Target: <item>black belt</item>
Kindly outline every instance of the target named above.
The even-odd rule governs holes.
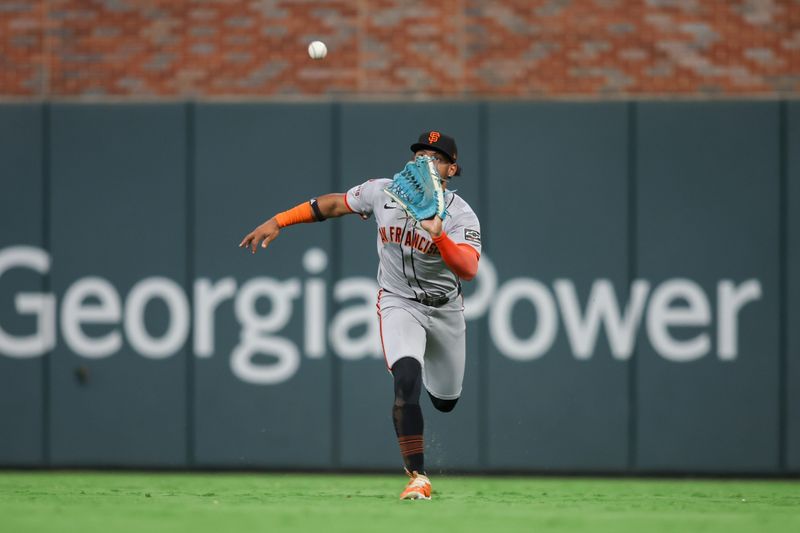
[[[445,295],[439,296],[416,296],[406,299],[410,299],[418,302],[424,305],[437,308],[447,304],[457,297],[463,292],[460,283],[457,288],[457,294],[451,298]],[[395,294],[390,291],[384,289],[384,292]]]

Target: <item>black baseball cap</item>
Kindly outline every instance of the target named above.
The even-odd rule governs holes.
[[[435,130],[430,130],[420,134],[418,141],[410,146],[411,152],[416,152],[420,150],[429,149],[434,150],[444,155],[453,163],[457,163],[457,146],[454,138]],[[459,163],[455,175],[461,175],[461,166]]]

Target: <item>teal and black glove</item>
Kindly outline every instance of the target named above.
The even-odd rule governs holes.
[[[441,179],[435,166],[435,160],[429,156],[419,156],[405,165],[404,169],[395,175],[391,184],[385,188],[384,192],[412,217],[418,221],[430,219],[437,215],[443,220],[447,215],[444,198],[444,190],[441,183]]]

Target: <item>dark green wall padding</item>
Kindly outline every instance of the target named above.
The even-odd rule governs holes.
[[[454,413],[438,414],[424,397],[428,470],[468,471],[785,474],[800,472],[800,283],[800,108],[798,102],[499,103],[141,104],[132,105],[0,104],[0,250],[23,245],[48,250],[52,261],[47,276],[17,268],[0,276],[0,328],[19,337],[35,332],[36,320],[15,308],[18,293],[54,293],[57,345],[46,356],[25,358],[0,354],[0,467],[109,467],[387,470],[402,467],[391,422],[392,381],[379,350],[353,357],[336,356],[329,337],[318,354],[306,354],[307,314],[319,313],[328,327],[354,303],[375,308],[372,294],[344,298],[333,291],[339,279],[374,280],[377,265],[374,222],[355,217],[289,228],[267,251],[254,256],[236,248],[241,236],[271,215],[326,192],[341,192],[371,177],[390,177],[411,155],[408,147],[423,129],[439,129],[458,138],[463,175],[451,183],[481,217],[485,256],[494,264],[500,285],[515,279],[537,280],[554,296],[558,280],[571,280],[583,310],[596,280],[609,280],[622,304],[628,301],[632,280],[647,280],[651,292],[666,280],[689,279],[709,297],[709,326],[671,327],[671,336],[681,341],[708,334],[709,354],[681,364],[662,357],[648,338],[645,309],[631,357],[615,358],[602,327],[590,358],[576,358],[562,317],[546,354],[523,361],[507,357],[493,340],[487,313],[468,322],[468,363],[463,395]],[[290,379],[271,385],[250,383],[235,374],[230,356],[244,336],[233,297],[221,298],[213,310],[213,354],[194,354],[195,340],[206,335],[193,316],[184,346],[165,359],[144,357],[130,345],[121,322],[86,326],[89,338],[121,332],[123,345],[113,356],[90,358],[73,353],[62,332],[61,306],[66,290],[86,275],[107,279],[123,304],[137,281],[157,275],[180,288],[193,310],[196,279],[241,288],[251,280],[294,280],[301,290],[277,336],[298,346],[300,366]],[[719,357],[717,293],[722,279],[738,283],[758,279],[762,294],[738,313],[738,357],[728,362]],[[530,338],[543,319],[529,300],[518,301],[509,327],[519,339]],[[154,338],[164,334],[168,308],[157,299],[146,306],[145,327]],[[346,332],[346,342],[359,343],[373,312]],[[324,286],[325,305],[304,300],[313,282]],[[257,310],[266,316],[280,303],[261,301]],[[314,267],[312,247],[328,260]],[[270,364],[276,360],[265,354],[252,362]],[[468,299],[477,290],[474,282],[464,286]]]

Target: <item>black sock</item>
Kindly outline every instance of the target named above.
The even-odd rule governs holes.
[[[401,453],[406,469],[410,472],[424,473],[423,415],[419,402],[422,380],[420,362],[407,356],[398,360],[392,367],[395,389],[395,398],[392,413],[393,421]]]
[[[424,456],[423,423],[422,411],[419,405],[393,406],[393,418],[396,432],[401,453],[406,467],[409,472],[416,472],[424,474]]]

